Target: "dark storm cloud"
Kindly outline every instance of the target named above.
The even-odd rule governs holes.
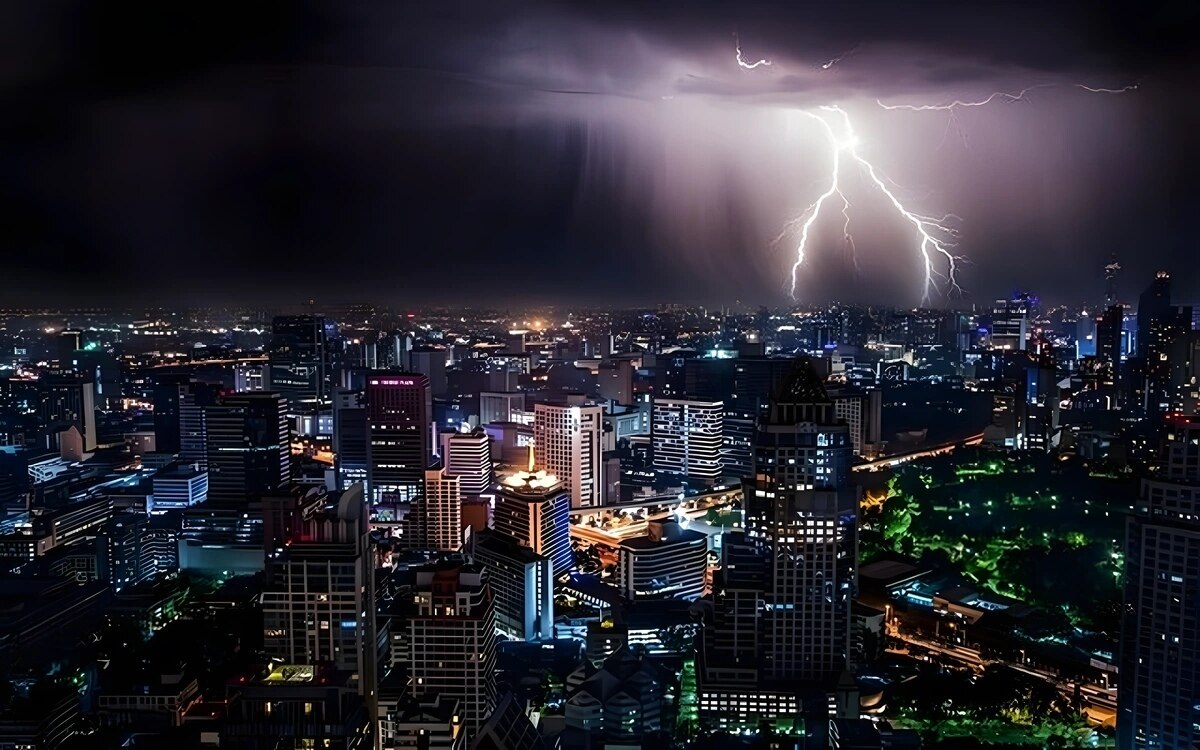
[[[786,111],[839,101],[850,111],[870,153],[924,210],[953,210],[965,217],[963,251],[973,259],[966,283],[981,298],[1023,283],[1052,296],[1090,295],[1099,285],[1095,266],[1114,249],[1127,256],[1131,275],[1178,263],[1193,249],[1196,107],[1191,98],[1196,9],[1173,4],[1133,11],[1079,3],[784,3],[423,4],[374,2],[317,4],[8,4],[0,8],[0,253],[0,294],[23,301],[73,294],[95,298],[283,301],[313,296],[472,301],[536,296],[601,300],[742,299],[778,301],[792,248],[770,244],[782,225],[820,192],[827,156],[810,125],[789,120]],[[859,249],[879,272],[855,283],[838,263],[839,239],[827,237],[810,270],[814,298],[868,289],[876,298],[913,302],[911,236],[864,192],[855,224]],[[948,132],[945,113],[882,112],[873,102],[940,102],[1051,83],[1024,102],[959,114],[962,134]],[[1136,96],[1087,95],[1070,84],[1116,87],[1139,81]],[[733,62],[734,31],[748,59],[771,58],[772,66],[748,72]],[[820,65],[854,49],[827,71]]]

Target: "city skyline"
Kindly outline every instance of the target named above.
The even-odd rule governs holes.
[[[1197,60],[1186,41],[1187,18],[1163,7],[1134,16],[1082,4],[981,6],[962,13],[936,3],[915,14],[874,2],[855,8],[704,3],[646,13],[631,2],[599,11],[534,4],[522,9],[467,3],[444,15],[426,6],[369,4],[350,10],[268,6],[225,25],[222,11],[153,10],[135,3],[121,11],[85,15],[81,45],[67,45],[71,14],[34,11],[9,23],[32,64],[8,69],[6,97],[18,115],[0,135],[9,254],[0,294],[18,304],[70,300],[115,304],[134,297],[132,280],[147,282],[135,298],[154,302],[259,299],[271,304],[313,297],[356,296],[424,304],[454,300],[503,304],[519,299],[686,303],[738,299],[774,306],[787,303],[794,242],[771,243],[822,191],[830,151],[815,123],[795,114],[838,105],[852,116],[862,154],[900,186],[895,192],[913,212],[960,215],[961,283],[970,300],[988,300],[1028,285],[1065,299],[1091,294],[1096,269],[1115,251],[1132,276],[1176,269],[1182,296],[1200,292],[1183,273],[1189,250],[1187,178],[1198,161],[1189,134],[1198,114],[1186,94]],[[857,276],[835,206],[814,226],[799,301],[879,301],[906,307],[921,301],[912,231],[863,184],[849,184]],[[975,100],[1031,88],[1026,97],[953,112],[892,110]],[[328,261],[371,273],[310,274]],[[739,67],[735,50],[771,66]],[[127,62],[129,56],[156,60],[151,73]],[[565,288],[536,281],[552,277],[579,280]],[[169,45],[152,32],[173,29]]]

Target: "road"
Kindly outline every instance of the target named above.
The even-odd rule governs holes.
[[[1026,674],[1043,680],[1053,685],[1066,697],[1072,701],[1075,697],[1075,681],[1065,680],[1052,671],[1041,669],[1033,665],[994,660],[984,659],[977,650],[964,646],[950,646],[903,632],[893,625],[888,627],[890,636],[906,644],[943,655],[978,673],[990,664],[1003,664]],[[1091,719],[1097,723],[1108,723],[1115,719],[1116,705],[1116,689],[1093,683],[1081,683],[1080,696],[1085,704],[1083,708]],[[909,649],[888,649],[894,653],[909,654]]]

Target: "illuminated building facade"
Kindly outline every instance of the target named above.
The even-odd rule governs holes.
[[[708,535],[682,528],[678,521],[649,521],[647,535],[623,540],[618,549],[618,561],[615,576],[618,587],[629,600],[664,597],[694,600],[705,594],[705,577],[708,565]]]
[[[533,472],[518,472],[505,478],[499,486],[493,514],[493,530],[513,540],[518,544],[550,559],[554,578],[559,578],[573,568],[573,556],[569,535],[570,497],[561,481],[543,471]]]
[[[851,664],[851,604],[857,589],[856,567],[858,491],[849,481],[851,442],[848,428],[834,418],[833,407],[811,362],[799,359],[770,402],[769,411],[755,435],[754,476],[744,482],[746,534],[729,536],[723,544],[723,566],[714,579],[713,609],[705,623],[698,662],[701,716],[716,721],[749,723],[800,712],[806,715],[857,714],[857,700],[837,685]]]
[[[408,502],[423,490],[424,476],[431,457],[431,440],[432,398],[428,378],[421,374],[374,372],[366,380],[366,418],[368,433],[367,458],[367,491],[373,506],[383,503]]]
[[[458,478],[463,496],[472,497],[487,493],[493,484],[493,468],[491,454],[491,440],[483,429],[476,429],[470,432],[456,432],[444,434],[442,442],[442,459],[447,474]]]
[[[535,404],[534,412],[535,467],[559,478],[568,491],[572,508],[591,508],[603,505],[602,448],[603,409],[598,406],[563,406],[548,404]]]
[[[714,482],[722,475],[722,457],[724,405],[721,401],[695,401],[675,399],[655,399],[652,406],[651,435],[653,466],[658,470]]]
[[[494,602],[483,568],[476,564],[464,565],[449,564],[417,572],[414,597],[417,611],[409,620],[409,687],[414,699],[427,700],[439,695],[446,699],[458,699],[463,707],[463,726],[469,737],[473,736],[496,706],[496,622]]]

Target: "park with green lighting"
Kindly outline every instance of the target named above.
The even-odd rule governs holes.
[[[966,448],[951,454],[926,458],[898,468],[888,484],[886,499],[864,509],[861,554],[864,563],[884,553],[899,553],[921,559],[924,564],[957,571],[979,586],[1065,616],[1064,623],[1090,631],[1117,633],[1124,526],[1137,485],[1129,478],[1095,470],[1074,457],[1063,460],[1049,454],[997,453],[981,448]]]

